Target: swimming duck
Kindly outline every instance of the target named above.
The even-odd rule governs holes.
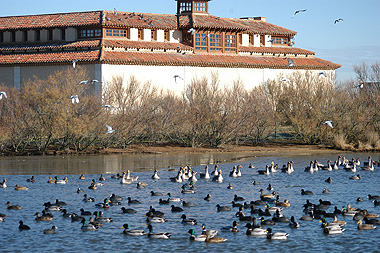
[[[268,228],[267,231],[267,239],[270,240],[286,240],[289,235],[288,233],[277,232],[273,233],[271,228]]]
[[[300,226],[298,222],[296,222],[294,216],[291,216],[291,219],[289,223],[289,227],[294,228],[299,228]]]
[[[124,225],[120,228],[125,230],[123,230],[123,234],[134,236],[141,236],[145,235],[145,234],[144,230],[140,230],[136,229],[129,230],[129,226],[128,224],[124,224]]]
[[[288,199],[286,199],[282,202],[278,202],[277,205],[283,207],[287,207],[285,208],[290,207],[290,203]]]
[[[65,176],[63,180],[59,180],[57,176],[55,178],[55,184],[67,184],[68,180],[69,179]]]
[[[325,182],[330,183],[332,183],[332,181],[331,177],[327,177],[329,178],[325,180]]]
[[[130,214],[138,212],[137,211],[133,209],[130,208],[126,209],[127,208],[123,207],[121,209],[123,213],[129,213]]]
[[[197,205],[193,202],[189,202],[183,201],[182,202],[183,207],[192,207]]]
[[[23,186],[19,186],[17,183],[15,186],[15,190],[18,191],[28,190],[28,188]]]
[[[327,226],[323,228],[323,232],[326,234],[341,234],[346,230],[344,229],[339,226]]]
[[[271,212],[281,211],[284,210],[280,207],[271,206],[270,204],[266,204],[266,206],[265,206],[268,211]]]
[[[159,180],[160,178],[158,174],[158,170],[156,168],[154,172],[154,174],[150,177],[155,180]]]
[[[202,224],[202,234],[207,236],[208,237],[215,237],[217,235],[218,231],[216,230],[208,230],[206,229],[206,225],[204,224]]]
[[[328,189],[324,188],[322,192],[324,194],[329,194],[330,192]]]
[[[180,198],[175,198],[171,196],[171,193],[166,194],[169,196],[168,199],[169,202],[179,202],[183,200]]]
[[[212,180],[214,182],[222,183],[223,181],[222,171],[223,170],[219,169],[218,175],[213,177]]]
[[[56,234],[56,229],[59,229],[55,226],[52,226],[51,229],[44,229],[43,232],[45,234]]]
[[[231,211],[231,208],[227,206],[221,206],[218,204],[216,205],[217,209],[218,212],[227,211]]]
[[[215,236],[214,237],[206,236],[206,242],[209,243],[219,243],[227,241],[227,239],[225,238],[223,238]]]
[[[184,184],[181,188],[181,190],[182,188],[181,193],[186,194],[194,194],[195,192],[195,190],[190,189],[186,189],[186,187]]]
[[[153,233],[153,228],[151,224],[149,224],[148,227],[149,232],[148,235],[149,238],[162,239],[169,239],[171,236],[171,234],[166,232],[157,233]]]
[[[165,194],[161,192],[157,192],[151,191],[150,194],[151,192],[151,196],[162,196]]]
[[[377,229],[375,228],[377,227],[372,224],[364,224],[363,225],[362,220],[360,220],[357,222],[358,226],[357,225],[358,230],[368,230]]]
[[[346,224],[346,222],[342,220],[338,220],[336,215],[335,217],[334,215],[334,218],[332,222],[332,223],[342,225],[340,226],[345,226]]]
[[[261,193],[260,196],[261,200],[269,200],[274,198],[276,196],[273,194],[264,194],[264,190],[262,189],[260,189],[259,192]]]
[[[95,207],[99,208],[103,208],[108,209],[110,207],[109,204],[110,200],[109,202],[108,198],[105,198],[102,203],[99,203],[95,204]]]
[[[266,165],[266,169],[264,170],[258,170],[258,174],[263,175],[270,175],[269,167],[270,166]]]
[[[132,200],[131,197],[128,197],[127,200],[128,200],[128,204],[140,204],[142,203],[138,200]]]
[[[237,227],[238,225],[239,224],[235,221],[234,220],[232,226],[228,226],[224,227],[221,228],[222,231],[229,231],[235,233],[239,231]]]
[[[182,219],[181,223],[183,224],[192,225],[197,225],[197,223],[196,219],[192,218],[187,218],[185,214],[184,213],[181,217]]]
[[[35,214],[36,216],[35,220],[39,222],[40,221],[52,221],[53,218],[48,216],[41,216],[41,214],[42,213],[38,212]]]
[[[96,211],[92,214],[95,215],[95,221],[103,222],[108,223],[109,223],[113,222],[113,218],[109,217],[105,217],[101,215],[103,215],[103,212],[99,211],[101,212]]]
[[[99,228],[97,227],[92,224],[87,223],[84,219],[80,222],[82,223],[81,230],[85,232],[90,231],[95,231]]]
[[[208,170],[208,166],[206,166],[205,169],[205,173],[200,173],[200,178],[202,179],[203,178],[207,180],[210,179],[209,171]]]
[[[372,218],[376,218],[380,216],[374,213],[367,213],[369,212],[365,209],[359,212],[362,213],[364,217],[369,218],[367,219]]]
[[[197,235],[196,237],[194,229],[190,229],[187,233],[191,234],[190,235],[190,241],[199,241],[204,242],[206,241],[206,237],[208,236],[204,235]]]
[[[10,210],[18,210],[22,209],[22,207],[18,205],[11,205],[10,201],[7,201],[6,206],[7,204],[7,209]]]
[[[27,225],[23,224],[23,220],[22,222],[20,219],[18,228],[20,231],[25,230],[30,230],[30,227]]]
[[[84,190],[78,187],[77,190],[77,194],[84,193]]]
[[[85,180],[85,178],[84,174],[81,174],[79,178],[81,180]]]
[[[99,178],[99,181],[105,181],[106,180],[104,176],[103,175],[102,173]]]
[[[313,195],[313,192],[308,190],[305,191],[304,189],[301,189],[301,194],[304,195]]]
[[[212,195],[208,194],[207,195],[204,199],[204,200],[209,201],[211,200],[211,196]]]
[[[154,216],[152,217],[148,217],[146,221],[149,223],[165,223],[166,221],[167,220],[161,217],[158,217]]]
[[[35,177],[33,176],[25,181],[33,183],[35,182]]]
[[[183,212],[183,209],[181,207],[177,207],[173,205],[171,205],[171,211],[174,212]]]
[[[349,179],[354,180],[360,180],[361,178],[362,177],[358,174],[355,176],[356,175],[349,177]]]
[[[249,236],[266,236],[267,234],[267,230],[265,229],[260,228],[256,228],[252,227],[253,226],[249,223],[247,223],[245,227],[247,227],[246,235]]]
[[[84,196],[83,201],[87,203],[88,202],[93,202],[96,200],[92,197],[88,197],[87,194],[84,194]]]
[[[6,188],[7,187],[6,180],[7,179],[3,179],[3,182],[0,182],[0,188]]]
[[[230,184],[227,186],[227,189],[231,189],[230,190],[235,188],[232,186],[232,183],[228,183]]]

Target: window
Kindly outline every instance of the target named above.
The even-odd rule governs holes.
[[[80,35],[78,35],[82,38],[83,38],[100,37],[101,35],[101,30],[99,29],[88,29],[84,30],[80,30]],[[105,30],[108,31],[113,31],[111,30]],[[113,36],[111,35],[106,35],[109,36]]]
[[[23,32],[23,40],[24,42],[28,41],[28,32],[29,31],[25,30]]]
[[[191,2],[181,2],[180,5],[180,12],[191,12],[192,10],[192,6]]]
[[[52,41],[53,39],[53,30],[48,30],[48,41]]]
[[[165,41],[170,41],[170,31],[166,30],[164,32]]]
[[[144,38],[143,33],[143,29],[138,29],[138,38],[139,40],[143,40]]]
[[[66,40],[66,30],[65,29],[61,29],[61,40]]]
[[[192,34],[187,32],[186,30],[183,34],[183,40],[190,43],[192,42]]]
[[[35,36],[36,34],[36,41],[40,41],[40,30],[36,30],[35,32],[36,32]]]
[[[273,41],[272,44],[283,45],[288,45],[288,38],[278,37],[272,37]]]
[[[157,39],[157,35],[156,30],[151,30],[151,41],[156,41]]]
[[[265,35],[260,35],[260,45],[263,46],[265,45]]]
[[[11,31],[11,42],[15,42],[16,40],[16,39],[15,36],[16,38],[15,32],[16,31]]]
[[[254,36],[255,35],[251,34],[249,36],[249,43],[250,45],[254,45]]]
[[[3,32],[0,31],[0,43],[3,43],[4,41],[4,37]]]
[[[220,34],[211,34],[209,35],[210,39],[210,51],[215,52],[221,52],[222,50],[222,35]]]
[[[196,33],[195,36],[195,49],[198,50],[206,51],[207,49],[207,43],[208,35],[204,33]]]
[[[236,50],[236,35],[230,35],[226,34],[225,37],[225,52],[235,52]]]
[[[206,12],[206,3],[204,2],[197,2],[195,3],[194,4],[194,11],[199,12]]]
[[[239,40],[239,42],[238,42],[240,46],[242,43],[242,36],[241,32],[238,36]]]

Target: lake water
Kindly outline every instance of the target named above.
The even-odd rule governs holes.
[[[348,179],[355,173],[345,171],[341,168],[335,171],[319,171],[312,174],[304,172],[304,167],[309,165],[310,160],[317,160],[325,164],[328,159],[336,160],[338,155],[330,154],[312,156],[304,155],[255,157],[247,153],[224,153],[226,154],[178,155],[130,155],[47,157],[5,157],[0,160],[0,181],[6,177],[8,188],[0,190],[0,212],[7,215],[5,221],[0,223],[0,252],[28,252],[32,251],[81,252],[88,250],[97,252],[118,251],[141,251],[145,252],[182,251],[198,252],[255,251],[264,252],[309,251],[378,251],[378,243],[380,239],[380,229],[365,231],[359,231],[352,217],[337,216],[348,222],[342,235],[324,235],[318,219],[310,222],[298,220],[303,214],[303,207],[307,199],[316,204],[319,199],[328,200],[334,204],[326,211],[333,212],[334,205],[341,208],[349,203],[356,208],[366,209],[371,213],[380,213],[380,207],[375,207],[372,201],[368,200],[367,195],[379,195],[380,167],[376,167],[374,172],[357,170],[363,179],[357,181]],[[278,223],[272,227],[274,232],[286,232],[290,234],[286,241],[270,241],[263,237],[246,237],[245,222],[239,222],[235,215],[239,208],[234,208],[229,212],[217,212],[216,208],[217,204],[230,206],[235,194],[243,197],[248,201],[260,199],[260,188],[266,189],[269,182],[280,195],[281,200],[288,199],[292,205],[281,212],[288,217],[295,216],[301,227],[294,230],[285,223]],[[53,221],[36,222],[34,214],[43,210],[43,203],[56,199],[64,201],[68,204],[65,208],[70,212],[80,213],[80,208],[91,211],[104,211],[104,216],[113,217],[114,223],[106,223],[97,232],[82,232],[79,223],[63,218],[59,212],[53,212],[54,216]],[[178,166],[190,164],[196,172],[204,172],[204,165],[208,164],[211,170],[216,162],[223,171],[224,181],[219,183],[201,179],[196,182],[197,189],[195,194],[182,194],[180,188],[182,184],[170,182],[169,178],[176,176],[177,172],[168,170],[168,166],[178,169]],[[154,232],[169,232],[173,235],[168,240],[150,239],[145,236],[138,237],[124,236],[120,227],[126,222],[134,229],[147,229],[145,213],[149,210],[149,205],[165,213],[166,223],[153,224]],[[173,197],[179,197],[195,203],[196,207],[183,207],[184,213],[172,213],[169,205],[158,205],[159,197],[151,196],[150,191],[170,192]],[[202,223],[207,224],[207,229],[219,229],[219,236],[227,239],[225,243],[216,244],[200,242],[190,242],[187,232],[191,227],[200,235]],[[94,203],[83,203],[83,194],[75,193],[79,186],[90,196],[95,198],[95,204],[114,193],[125,198],[121,206],[113,206],[106,210],[96,208]],[[268,176],[258,175],[257,170],[262,169],[273,161],[281,166],[290,160],[294,161],[295,173],[289,174],[278,172]],[[119,180],[113,179],[111,175],[131,168],[132,176],[139,176],[139,181],[149,184],[143,189],[137,189],[136,184],[122,185]],[[107,180],[95,191],[87,189],[91,180],[99,178],[101,172]],[[377,161],[380,154],[359,153],[343,153],[348,158],[360,158],[363,163],[370,154]],[[47,184],[48,175],[57,176],[61,179],[67,175],[69,182],[65,185]],[[239,233],[221,232],[221,227],[231,225],[234,220],[238,221]],[[194,226],[181,224],[181,214],[198,219],[198,225]],[[234,178],[228,176],[233,166],[238,164],[242,165],[242,177]],[[6,210],[6,201],[23,206],[23,210]],[[43,230],[53,225],[59,227],[55,235],[44,235]],[[32,228],[28,231],[18,231],[18,223],[21,219]],[[119,208],[123,207],[136,209],[136,214],[123,214]],[[140,205],[128,205],[127,196],[142,201]],[[159,169],[160,180],[151,180],[154,168]],[[14,191],[15,184],[27,186],[29,191]],[[314,191],[313,196],[301,196],[301,189]],[[32,174],[36,177],[36,183],[25,182]],[[329,189],[331,194],[322,194],[323,187]],[[211,201],[202,200],[208,194],[212,194]],[[81,173],[86,175],[86,180],[78,180]],[[234,187],[233,191],[226,188],[230,182]],[[363,198],[364,202],[355,202],[358,196]],[[328,177],[332,177],[332,183],[324,182]],[[257,169],[247,168],[251,162]],[[253,180],[259,181],[260,185],[252,185]],[[244,210],[246,215],[250,215],[249,210]]]

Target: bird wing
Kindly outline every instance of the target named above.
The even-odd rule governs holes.
[[[6,92],[0,92],[0,97],[1,99],[3,95],[6,99],[7,97],[7,96]]]
[[[106,124],[105,127],[106,125],[107,131],[112,131],[113,130],[112,127]]]
[[[290,66],[288,67],[295,66],[294,61],[293,60],[288,58],[288,66]]]

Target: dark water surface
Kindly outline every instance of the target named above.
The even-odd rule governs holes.
[[[227,154],[179,155],[166,155],[160,154],[127,156],[113,155],[107,156],[31,157],[8,157],[0,159],[0,182],[6,177],[8,188],[0,190],[0,212],[7,215],[5,221],[0,223],[0,252],[74,252],[93,251],[97,252],[118,251],[160,252],[167,251],[218,252],[234,251],[282,252],[297,251],[301,252],[320,251],[378,251],[380,238],[380,228],[368,231],[358,231],[356,223],[349,217],[338,216],[338,218],[347,221],[343,235],[324,235],[317,219],[310,222],[298,220],[303,214],[302,208],[308,198],[314,204],[320,199],[331,201],[333,205],[326,211],[332,212],[334,206],[341,208],[349,203],[353,206],[362,209],[366,209],[371,213],[380,213],[380,207],[375,207],[372,201],[368,200],[367,195],[380,195],[380,167],[376,167],[374,172],[358,170],[363,179],[356,181],[348,179],[355,173],[346,172],[341,168],[335,171],[319,171],[313,174],[304,172],[304,167],[309,165],[310,160],[317,160],[323,163],[337,159],[337,155],[331,154],[312,156],[305,155],[254,157],[244,153],[236,154]],[[287,217],[295,216],[302,226],[297,229],[292,229],[286,224],[279,223],[271,227],[275,231],[286,232],[290,234],[286,241],[269,241],[264,237],[246,237],[245,221],[240,223],[235,215],[238,209],[234,208],[229,212],[216,212],[216,204],[230,206],[235,194],[243,197],[248,201],[259,199],[261,188],[266,189],[269,183],[279,192],[281,200],[289,199],[292,206],[281,211]],[[43,211],[43,203],[56,199],[67,202],[66,210],[80,214],[80,208],[91,211],[104,211],[104,216],[113,217],[114,223],[106,223],[97,232],[81,232],[80,224],[63,218],[59,212],[53,212],[54,216],[53,221],[36,223],[34,213]],[[195,171],[204,172],[204,164],[208,164],[212,168],[216,162],[222,170],[224,178],[223,184],[201,179],[196,182],[197,190],[195,194],[182,194],[180,188],[182,184],[170,182],[169,178],[176,176],[176,171],[169,171],[168,166],[176,168],[181,165],[192,164]],[[124,236],[120,227],[127,222],[132,229],[146,229],[145,215],[150,205],[163,212],[168,222],[161,224],[153,223],[154,232],[171,232],[170,240],[150,239],[145,236],[139,237]],[[230,226],[234,220],[238,221],[240,231],[236,234],[219,231],[219,236],[229,239],[221,244],[207,244],[203,242],[190,242],[187,232],[192,227],[198,235],[204,222],[208,229],[219,229],[224,226]],[[196,207],[185,207],[183,213],[173,213],[169,205],[158,205],[159,197],[150,196],[150,191],[170,192],[174,196],[196,203]],[[279,172],[266,176],[257,174],[257,169],[264,169],[272,160],[281,166],[290,160],[294,160],[295,172],[289,175]],[[137,189],[136,183],[125,185],[120,184],[120,180],[112,179],[111,175],[131,168],[133,176],[139,176],[139,181],[149,184],[143,189]],[[113,193],[122,196],[124,200],[121,206],[113,206],[107,210],[97,209],[95,205]],[[69,182],[65,185],[46,184],[48,175],[68,176]],[[98,179],[101,172],[107,180],[95,191],[88,189],[91,179]],[[347,158],[361,158],[363,163],[370,154],[378,161],[379,154],[359,153],[344,153]],[[228,176],[233,165],[242,164],[242,177],[234,178]],[[181,216],[183,214],[198,220],[198,226],[181,225]],[[90,196],[95,198],[95,203],[83,203],[83,194],[75,193],[79,186]],[[23,210],[6,210],[6,201],[23,206]],[[43,230],[53,225],[59,227],[55,235],[44,235]],[[18,231],[19,220],[30,226],[30,231]],[[156,181],[151,179],[153,168],[158,168],[161,179]],[[136,209],[136,214],[123,214],[119,208],[123,207]],[[140,205],[128,205],[127,196],[142,201]],[[14,191],[15,184],[27,186],[29,191]],[[313,196],[304,196],[300,194],[301,189],[314,191]],[[33,175],[37,178],[34,184],[25,181]],[[211,201],[202,200],[209,192],[212,196]],[[322,188],[330,189],[331,194],[322,194]],[[86,175],[86,180],[78,180],[81,173]],[[248,169],[249,162],[255,165],[256,169]],[[233,191],[226,188],[230,182],[234,187]],[[358,196],[363,198],[364,202],[355,202]],[[333,178],[331,184],[324,182],[329,177]],[[260,181],[260,185],[252,185],[253,180]],[[250,215],[249,210],[244,210],[246,215]]]

